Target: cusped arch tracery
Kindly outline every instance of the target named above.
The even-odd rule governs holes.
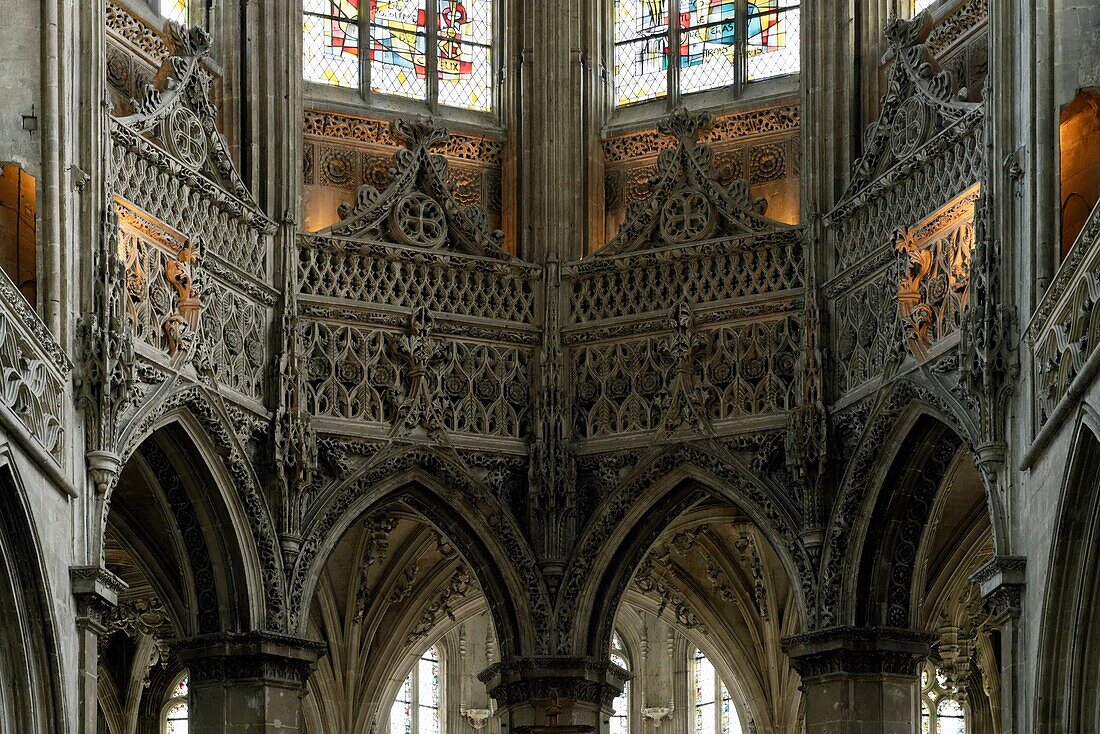
[[[615,612],[630,582],[649,549],[671,522],[706,497],[715,497],[741,507],[768,538],[793,586],[801,618],[812,604],[814,592],[812,563],[797,534],[798,518],[789,507],[789,501],[779,501],[774,487],[758,478],[734,456],[722,456],[694,447],[676,447],[634,469],[623,483],[613,489],[582,533],[560,588],[556,610],[556,640],[559,654],[591,654],[605,656]]]
[[[293,629],[304,629],[319,575],[334,547],[355,522],[381,506],[398,501],[422,518],[465,557],[469,572],[481,588],[494,623],[502,655],[534,652],[550,612],[546,589],[526,540],[504,507],[459,466],[430,448],[399,449],[376,458],[353,473],[306,514],[302,542],[290,580],[290,615]]]

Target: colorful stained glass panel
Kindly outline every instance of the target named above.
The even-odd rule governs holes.
[[[437,65],[439,84],[438,96],[439,104],[481,111],[491,111],[493,85],[491,55],[492,19],[491,0],[438,0],[438,29]]]
[[[614,58],[615,102],[617,107],[666,96],[668,80],[668,17],[666,0],[615,0],[615,35]]]
[[[748,81],[756,81],[799,72],[800,49],[800,16],[798,6],[773,11],[774,2],[755,2],[749,4],[746,50],[746,69]]]
[[[344,87],[357,87],[359,83],[359,30],[358,11],[360,0],[305,0],[303,7],[303,73],[305,80]]]
[[[371,34],[370,61],[371,89],[375,92],[419,99],[427,99],[427,37],[425,0],[370,0],[370,30]]]
[[[190,0],[160,0],[159,7],[160,15],[165,18],[181,24],[187,24],[189,20],[189,4]]]

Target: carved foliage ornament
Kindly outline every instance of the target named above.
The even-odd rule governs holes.
[[[770,229],[781,229],[787,226],[763,216],[768,204],[763,198],[751,200],[747,181],[737,180],[727,187],[719,182],[710,145],[699,143],[699,137],[714,126],[714,118],[708,113],[690,113],[684,108],[677,108],[657,126],[659,132],[676,140],[675,147],[661,152],[658,158],[657,173],[648,183],[649,198],[629,203],[625,221],[618,233],[597,255],[605,257],[619,255],[642,249],[691,244],[717,238],[749,234]]]
[[[449,143],[448,131],[432,119],[418,115],[414,120],[395,120],[391,125],[391,134],[406,146],[397,152],[391,169],[392,183],[382,192],[369,184],[359,186],[355,204],[342,206],[340,210],[341,221],[323,231],[322,235],[371,240],[427,249],[451,249],[470,254],[505,258],[503,232],[489,229],[487,213],[477,205],[462,207],[455,197],[454,184],[448,177],[448,163],[445,157],[431,151]]]
[[[932,345],[958,330],[969,299],[971,255],[974,244],[974,209],[979,187],[975,187],[915,228],[899,231],[896,246],[899,258],[898,287],[898,303],[904,337],[911,353],[920,361],[925,360]]]

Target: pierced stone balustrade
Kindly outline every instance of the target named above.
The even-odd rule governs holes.
[[[1032,347],[1034,362],[1036,428],[1041,429],[1057,414],[1067,395],[1077,385],[1082,386],[1095,375],[1100,364],[1100,285],[1100,209],[1094,209],[1033,316],[1027,334]]]

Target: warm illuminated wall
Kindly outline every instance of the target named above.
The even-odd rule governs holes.
[[[1060,126],[1061,194],[1062,253],[1064,257],[1080,232],[1085,222],[1100,196],[1100,95],[1082,90],[1062,112]]]

